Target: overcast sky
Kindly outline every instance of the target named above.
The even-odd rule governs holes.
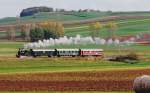
[[[121,11],[150,11],[150,0],[0,0],[0,18],[5,17],[12,17],[19,15],[22,9],[35,6],[45,6],[57,8],[62,8],[70,10],[71,9],[97,9],[104,10]]]

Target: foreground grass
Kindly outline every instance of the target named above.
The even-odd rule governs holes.
[[[0,73],[23,73],[40,72],[65,72],[88,71],[98,71],[120,69],[132,69],[149,68],[150,64],[150,62],[141,62],[134,64],[125,63],[113,62],[109,62],[101,60],[96,60],[92,58],[90,59],[73,59],[57,58],[50,59],[48,58],[27,59],[11,59],[1,58],[0,61]]]

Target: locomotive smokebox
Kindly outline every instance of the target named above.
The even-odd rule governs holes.
[[[134,81],[133,86],[133,90],[134,88],[135,93],[150,93],[150,76],[148,75],[143,75],[145,76],[137,77]]]

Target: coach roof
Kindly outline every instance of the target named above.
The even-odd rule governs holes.
[[[53,49],[33,49],[33,51],[56,51]]]
[[[103,51],[103,49],[81,49],[81,51]]]
[[[79,51],[79,49],[56,49],[59,51]]]

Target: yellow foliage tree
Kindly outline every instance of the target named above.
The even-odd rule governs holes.
[[[89,25],[89,28],[91,32],[90,31],[90,35],[93,37],[91,38],[98,37],[99,36],[99,32],[103,27],[103,25],[99,22],[95,22],[97,23],[93,23]]]
[[[21,26],[21,35],[24,40],[29,41],[30,39],[30,33],[31,25],[29,24],[25,24]]]
[[[64,27],[61,23],[57,22],[56,25],[56,34],[60,37],[64,36]]]
[[[117,37],[115,36],[115,32],[118,27],[118,25],[114,22],[108,22],[110,23],[106,24],[106,28],[108,29],[109,38],[115,39],[113,38]]]
[[[100,22],[96,22],[94,25],[96,30],[98,30],[102,29],[102,24]]]
[[[7,36],[9,40],[14,40],[16,36],[15,28],[14,27],[10,27],[7,31]]]
[[[45,28],[46,34],[50,34],[45,36],[47,37],[46,38],[50,37],[54,38],[58,38],[64,36],[64,27],[62,23],[58,22],[52,22],[46,21],[44,22],[39,24],[44,30]]]

